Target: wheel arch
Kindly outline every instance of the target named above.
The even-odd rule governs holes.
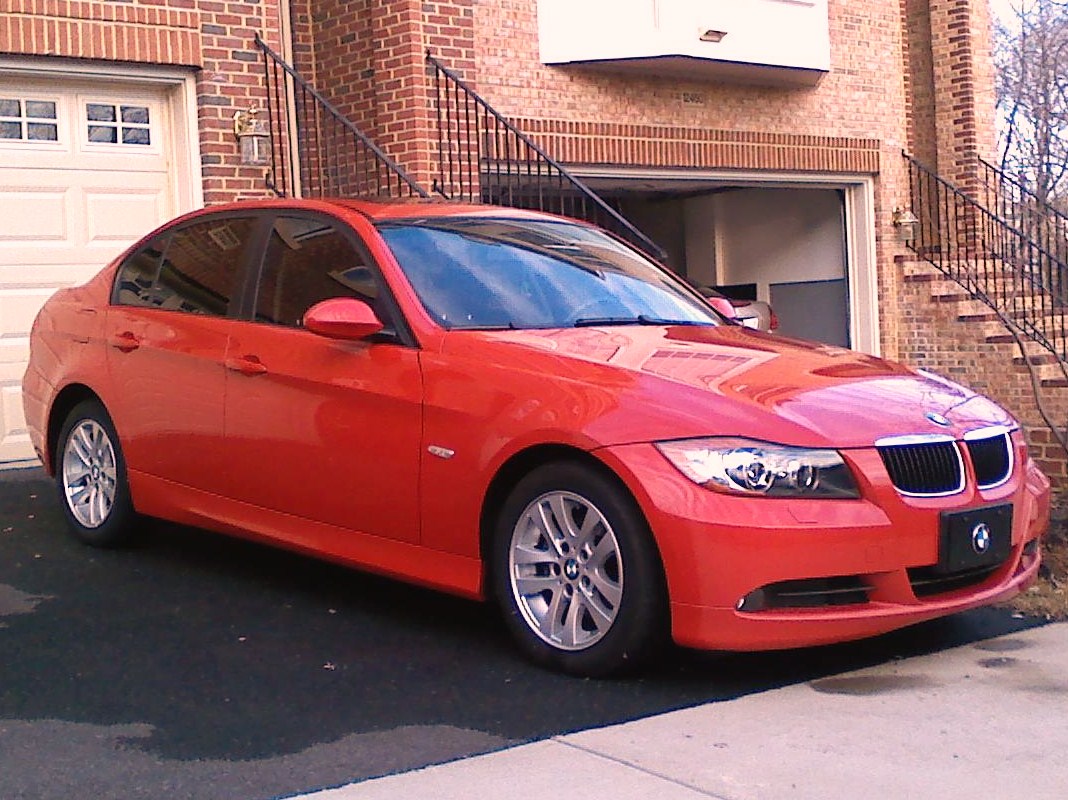
[[[87,400],[93,400],[104,406],[103,402],[99,395],[86,385],[79,383],[74,383],[66,386],[58,393],[51,405],[48,417],[46,439],[46,453],[47,459],[43,462],[48,475],[54,475],[56,467],[56,454],[57,442],[61,427],[72,409],[80,403]]]
[[[603,461],[586,450],[563,444],[539,444],[520,451],[504,462],[493,477],[485,494],[479,521],[479,551],[483,566],[483,594],[488,597],[488,572],[491,562],[490,555],[496,521],[509,494],[522,478],[531,471],[545,464],[558,461],[568,461],[584,465],[615,484],[629,499],[651,537],[651,543],[659,564],[661,575],[666,584],[662,555],[658,543],[647,518],[635,494],[619,474]]]

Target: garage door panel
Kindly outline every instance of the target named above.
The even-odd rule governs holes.
[[[85,221],[88,243],[95,251],[102,247],[110,250],[121,249],[129,245],[153,229],[163,217],[166,203],[166,198],[157,181],[153,180],[150,185],[117,189],[90,187],[85,188]]]
[[[26,426],[22,407],[20,387],[16,384],[0,386],[0,462],[18,462],[34,457]]]
[[[30,185],[20,186],[15,182],[0,186],[0,205],[4,210],[5,221],[0,230],[0,242],[19,242],[28,241],[65,243],[70,237],[69,222],[72,188]]]
[[[41,259],[34,263],[11,264],[0,267],[0,285],[6,289],[29,288],[45,288],[52,289],[80,284],[95,273],[111,259],[105,258],[98,260],[86,260],[75,263],[69,262],[70,252],[56,251],[56,263],[50,264]],[[121,248],[116,248],[115,253],[121,252]],[[0,252],[0,260],[4,254]]]
[[[27,336],[17,335],[0,337],[0,385],[6,384],[21,380],[29,354],[29,340]]]
[[[173,132],[169,91],[157,85],[83,78],[30,77],[25,80],[0,76],[0,96],[19,103],[6,105],[9,134],[14,123],[22,126],[15,137],[0,141],[0,409],[0,465],[33,458],[22,415],[20,384],[28,354],[28,333],[42,304],[57,288],[83,283],[121,252],[174,213],[174,176],[169,165],[178,161]]]
[[[10,333],[25,332],[29,331],[35,316],[46,299],[52,294],[54,289],[16,289],[0,290],[0,329]]]

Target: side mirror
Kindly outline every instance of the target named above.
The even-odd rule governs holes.
[[[736,320],[737,316],[737,312],[730,300],[722,296],[712,296],[704,298],[720,314],[730,320]]]
[[[348,297],[326,299],[308,309],[303,318],[303,327],[312,333],[329,338],[343,340],[356,340],[363,339],[382,330],[384,326],[370,306],[361,300]]]

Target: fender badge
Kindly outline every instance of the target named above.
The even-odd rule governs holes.
[[[924,415],[926,419],[936,425],[942,427],[947,427],[950,425],[950,421],[944,416],[936,412],[928,412]]]
[[[429,453],[443,459],[450,459],[455,455],[455,451],[447,448],[435,445],[431,445],[427,448]]]

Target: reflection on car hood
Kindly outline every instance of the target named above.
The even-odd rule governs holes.
[[[523,360],[525,369],[545,369],[558,376],[590,383],[591,388],[608,382],[632,432],[633,440],[720,434],[745,435],[808,446],[864,447],[887,435],[943,433],[959,437],[969,430],[992,425],[1015,425],[1015,421],[996,404],[945,379],[839,347],[778,337],[739,327],[654,326],[512,331],[481,334],[496,342],[523,346],[531,351]],[[536,350],[550,354],[554,364],[537,364]],[[620,441],[619,432],[605,433],[602,439]],[[582,364],[596,365],[592,372]]]

